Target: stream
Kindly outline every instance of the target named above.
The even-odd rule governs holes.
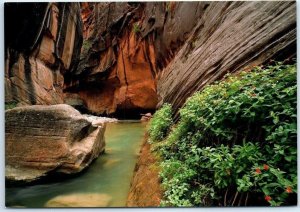
[[[31,207],[38,208],[48,206],[53,207],[53,200],[51,205],[48,201],[54,198],[66,202],[65,207],[69,207],[71,201],[85,204],[84,201],[95,201],[95,205],[99,207],[125,207],[127,196],[130,188],[130,184],[137,158],[142,142],[145,130],[146,123],[119,122],[121,123],[108,123],[106,129],[105,135],[106,143],[105,154],[101,155],[92,163],[88,169],[78,176],[66,179],[60,182],[56,182],[45,184],[41,184],[19,187],[14,187],[6,188],[6,207]]]

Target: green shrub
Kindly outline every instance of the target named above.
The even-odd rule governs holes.
[[[171,131],[158,150],[163,157],[162,170],[162,179],[165,190],[165,199],[161,205],[176,206],[191,205],[195,206],[202,205],[252,205],[259,204],[282,205],[295,204],[295,198],[297,191],[297,142],[296,109],[297,104],[296,93],[296,65],[285,65],[279,64],[263,68],[258,67],[250,72],[243,72],[235,76],[227,75],[225,80],[209,85],[202,91],[196,93],[188,99],[185,105],[180,111],[180,121]],[[174,162],[179,163],[181,168],[173,168],[171,172],[168,167],[174,167]],[[183,177],[185,170],[189,173],[187,177]],[[165,135],[160,137],[161,141]]]
[[[149,131],[148,129],[149,137],[151,142],[155,142],[163,140],[167,134],[169,130],[172,125],[172,108],[170,104],[164,104],[153,116],[149,124]]]
[[[138,24],[136,23],[134,23],[133,26],[133,32],[136,34],[140,32],[141,32],[141,30]]]
[[[12,109],[16,107],[17,107],[17,102],[13,101],[11,102],[6,102],[5,105],[5,110]]]

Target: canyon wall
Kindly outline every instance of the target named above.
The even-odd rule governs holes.
[[[64,73],[77,69],[77,65],[82,41],[82,24],[80,14],[80,5],[77,3],[5,3],[5,102],[8,104],[29,105],[36,104],[43,104],[47,105],[54,104],[63,103],[63,95]]]
[[[275,2],[213,2],[207,5],[187,41],[171,62],[162,72],[157,86],[158,94],[161,98],[158,106],[165,102],[170,102],[173,106],[175,111],[184,104],[185,100],[196,91],[201,90],[205,85],[220,79],[227,73],[250,69],[253,66],[268,63],[270,59],[281,60],[294,58],[296,53],[296,2]]]
[[[100,114],[128,115],[132,111],[137,114],[144,111],[154,110],[165,102],[172,103],[175,111],[182,106],[186,99],[196,91],[201,90],[203,86],[221,78],[227,73],[248,69],[255,65],[267,63],[271,59],[281,59],[294,58],[296,51],[296,2],[166,2],[124,3],[88,3],[82,4],[82,14],[84,25],[84,39],[79,66],[75,73],[70,73],[66,79],[65,89],[69,99],[75,99],[90,111]]]
[[[180,3],[176,9],[174,3],[115,3],[82,3],[83,32],[84,38],[79,66],[76,72],[67,74],[65,80],[66,101],[75,104],[81,104],[90,111],[99,114],[113,114],[119,117],[125,117],[155,110],[158,102],[159,101],[156,88],[159,71],[165,67],[171,59],[187,37],[188,32],[192,30],[203,9],[204,5],[199,5],[196,3]]]
[[[195,92],[202,89],[205,85],[222,78],[226,73],[250,69],[253,66],[267,63],[271,60],[282,60],[294,58],[296,53],[296,4],[293,0],[284,2],[147,2],[129,3],[123,2],[79,3],[20,4],[16,7],[6,3],[5,14],[5,34],[6,38],[5,59],[5,101],[26,104],[55,104],[64,102],[84,111],[102,115],[110,115],[122,118],[139,117],[140,113],[151,112],[166,102],[171,103],[176,111],[184,104],[185,100]]]

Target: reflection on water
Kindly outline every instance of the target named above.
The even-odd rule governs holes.
[[[106,197],[101,201],[107,200],[105,204],[109,207],[125,207],[127,195],[129,191],[130,183],[143,136],[145,129],[145,123],[108,123],[105,134],[106,142],[106,153],[102,155],[90,166],[86,172],[79,176],[59,182],[40,185],[27,186],[15,188],[6,188],[6,206],[44,207],[53,201],[61,201],[61,199],[71,202],[80,199],[85,202],[93,199],[97,201],[102,197]]]

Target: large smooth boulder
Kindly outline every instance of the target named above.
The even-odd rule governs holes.
[[[44,207],[54,207],[52,208],[63,207],[108,207],[110,202],[111,202],[112,197],[106,194],[90,193],[73,193],[75,194],[62,195],[55,197],[47,202]]]
[[[105,123],[94,125],[84,116],[83,116],[76,110],[70,106],[63,104],[58,105],[46,106],[39,105],[20,107],[5,111],[5,140],[6,178],[7,180],[28,182],[36,180],[50,172],[56,172],[69,174],[79,172],[85,168],[104,151],[105,143],[104,135],[105,129]]]

